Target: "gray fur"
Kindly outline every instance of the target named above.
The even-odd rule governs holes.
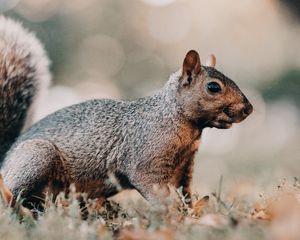
[[[157,94],[132,101],[119,101],[108,99],[98,99],[85,102],[62,109],[46,117],[34,125],[20,136],[7,153],[2,170],[5,184],[12,192],[15,197],[21,192],[28,202],[33,201],[35,196],[40,197],[43,191],[47,188],[56,195],[60,191],[68,191],[69,184],[74,183],[78,191],[86,192],[90,198],[109,197],[118,192],[116,185],[109,181],[109,176],[114,174],[122,188],[136,188],[147,200],[153,200],[155,196],[153,185],[158,185],[164,188],[170,183],[177,187],[182,185],[186,194],[190,195],[190,183],[195,152],[198,148],[198,142],[203,128],[208,127],[226,128],[235,122],[242,121],[248,115],[243,112],[246,106],[251,106],[247,99],[233,82],[215,69],[203,66],[199,69],[200,61],[198,56],[197,74],[193,74],[193,65],[197,59],[184,67],[188,72],[181,70],[173,74],[165,85]],[[207,92],[206,83],[217,80],[222,86],[222,93],[214,95]],[[230,114],[224,112],[225,107]],[[26,78],[31,82],[35,83],[30,78]]]
[[[127,176],[130,183],[123,187],[139,186],[139,182],[136,182],[136,172],[140,168],[149,168],[156,158],[175,161],[176,148],[183,148],[190,145],[198,136],[198,130],[185,140],[185,132],[180,132],[186,123],[178,111],[176,97],[176,84],[180,76],[176,76],[166,85],[165,89],[155,95],[130,102],[124,101],[117,101],[106,99],[89,101],[65,108],[48,116],[34,125],[18,139],[7,156],[3,170],[5,182],[15,195],[20,191],[18,182],[11,179],[17,176],[28,182],[26,189],[36,187],[28,179],[36,169],[24,168],[29,162],[36,167],[42,162],[44,166],[48,165],[49,167],[39,169],[41,175],[47,175],[51,164],[45,162],[44,156],[50,154],[56,148],[63,153],[63,161],[68,167],[68,173],[74,182],[89,181],[89,179],[100,179],[107,180],[109,173]],[[34,140],[39,144],[43,139],[49,143],[48,148],[42,149],[35,153],[30,149],[30,145],[35,149]],[[90,194],[94,197],[102,196],[103,192],[97,193],[92,188]],[[114,189],[108,189],[104,192],[114,192]],[[27,141],[32,144],[24,145]],[[46,154],[40,154],[42,150]],[[176,164],[170,162],[170,166]],[[108,188],[112,187],[108,182]]]

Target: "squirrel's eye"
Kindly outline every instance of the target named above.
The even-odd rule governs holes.
[[[208,88],[209,92],[213,93],[217,93],[221,91],[221,89],[220,85],[216,82],[209,82],[207,85],[207,90]]]

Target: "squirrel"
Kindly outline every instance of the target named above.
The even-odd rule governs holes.
[[[216,58],[211,54],[207,59],[205,65],[201,64],[199,54],[193,49],[186,54],[181,69],[172,74],[163,87],[155,94],[130,101],[125,100],[97,99],[87,101],[61,109],[47,116],[24,131],[24,129],[30,120],[37,97],[50,79],[50,74],[48,69],[49,61],[41,44],[34,35],[12,20],[1,16],[0,21],[0,158],[2,164],[1,172],[6,186],[15,198],[20,194],[23,198],[25,207],[40,204],[46,190],[55,196],[62,191],[68,192],[70,184],[74,184],[78,192],[85,192],[90,199],[111,197],[123,189],[135,189],[147,200],[151,202],[157,198],[153,185],[169,191],[169,185],[182,188],[184,196],[191,197],[191,183],[195,155],[203,129],[209,127],[223,129],[230,128],[232,124],[240,122],[252,113],[253,107],[246,97],[234,82],[216,69]],[[121,188],[108,179],[113,175]]]

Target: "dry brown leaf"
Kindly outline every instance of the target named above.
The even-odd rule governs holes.
[[[93,206],[96,210],[100,210],[103,206],[105,201],[105,198],[97,198],[94,205]]]
[[[209,196],[204,196],[204,197],[199,200],[198,200],[193,203],[193,207],[192,214],[193,215],[198,217],[201,216],[202,213],[204,208],[208,206],[209,200]]]
[[[265,203],[259,202],[255,203],[253,212],[251,214],[252,218],[260,220],[271,221],[273,217],[273,213],[270,207],[271,202],[268,199]]]
[[[252,214],[252,217],[256,219],[270,221],[276,220],[293,214],[295,211],[300,213],[300,203],[298,199],[298,197],[295,192],[280,192],[280,193],[267,199],[263,202],[259,202],[254,205],[254,210]]]
[[[271,221],[272,219],[272,215],[267,212],[266,209],[261,209],[263,210],[255,211],[252,213],[252,218],[260,220]]]
[[[0,173],[0,191],[2,198],[4,202],[7,206],[11,204],[13,199],[13,196],[11,192],[6,188],[4,184],[2,175]]]
[[[28,209],[24,207],[17,202],[13,201],[13,195],[11,192],[4,184],[3,178],[1,174],[0,175],[0,193],[3,200],[6,205],[13,208],[17,213],[19,216],[23,217],[27,217],[33,219],[33,217],[32,212]]]

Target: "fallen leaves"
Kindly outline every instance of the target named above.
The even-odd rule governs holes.
[[[290,215],[295,212],[299,212],[300,217],[300,199],[299,201],[300,194],[299,189],[293,189],[289,187],[276,191],[273,195],[254,204],[254,208],[251,214],[254,219],[264,220],[269,221],[273,221]]]
[[[238,195],[231,191],[223,192],[221,181],[218,190],[209,196],[200,197],[194,194],[190,200],[182,195],[181,191],[174,192],[174,196],[167,197],[152,204],[148,204],[143,201],[130,203],[126,206],[116,202],[100,199],[87,201],[87,208],[90,214],[86,222],[80,219],[80,209],[78,205],[78,194],[74,191],[70,191],[70,196],[66,198],[60,195],[55,203],[51,202],[51,198],[47,198],[45,206],[47,210],[36,220],[37,225],[46,220],[51,222],[65,221],[71,224],[73,231],[78,227],[83,226],[83,231],[89,231],[101,239],[137,240],[141,239],[150,240],[172,240],[181,237],[185,239],[185,234],[192,230],[204,233],[211,232],[223,234],[238,232],[245,230],[258,232],[258,236],[264,236],[268,239],[279,240],[287,240],[300,239],[300,184],[281,184],[272,192],[268,196],[262,195],[258,201],[252,205],[250,200],[248,207],[246,207],[243,196],[247,196],[247,191],[242,189],[243,184],[239,183]],[[4,185],[0,175],[0,193],[6,206],[10,206],[12,196],[10,192]],[[27,215],[32,218],[31,212],[20,205],[20,201],[16,201],[16,204],[12,205],[11,209],[24,219]],[[10,214],[7,210],[5,214]]]
[[[3,178],[1,174],[0,175],[0,194],[3,201],[7,208],[8,207],[12,207],[13,211],[21,218],[19,219],[26,218],[33,220],[33,216],[31,211],[28,209],[23,207],[18,201],[14,201],[13,196],[13,194],[9,190],[4,184]]]
[[[7,204],[7,206],[11,205],[13,199],[13,195],[12,194],[4,184],[3,178],[1,174],[0,175],[0,190],[1,196],[6,206]]]
[[[268,223],[270,239],[279,240],[287,240],[300,239],[300,189],[298,185],[282,184],[284,185],[280,185],[275,193],[269,197],[259,202],[254,205],[254,209],[251,215],[252,219],[263,220]]]
[[[209,196],[205,196],[199,200],[195,201],[193,204],[192,212],[191,214],[197,217],[200,217],[204,209],[208,206],[209,200]]]

